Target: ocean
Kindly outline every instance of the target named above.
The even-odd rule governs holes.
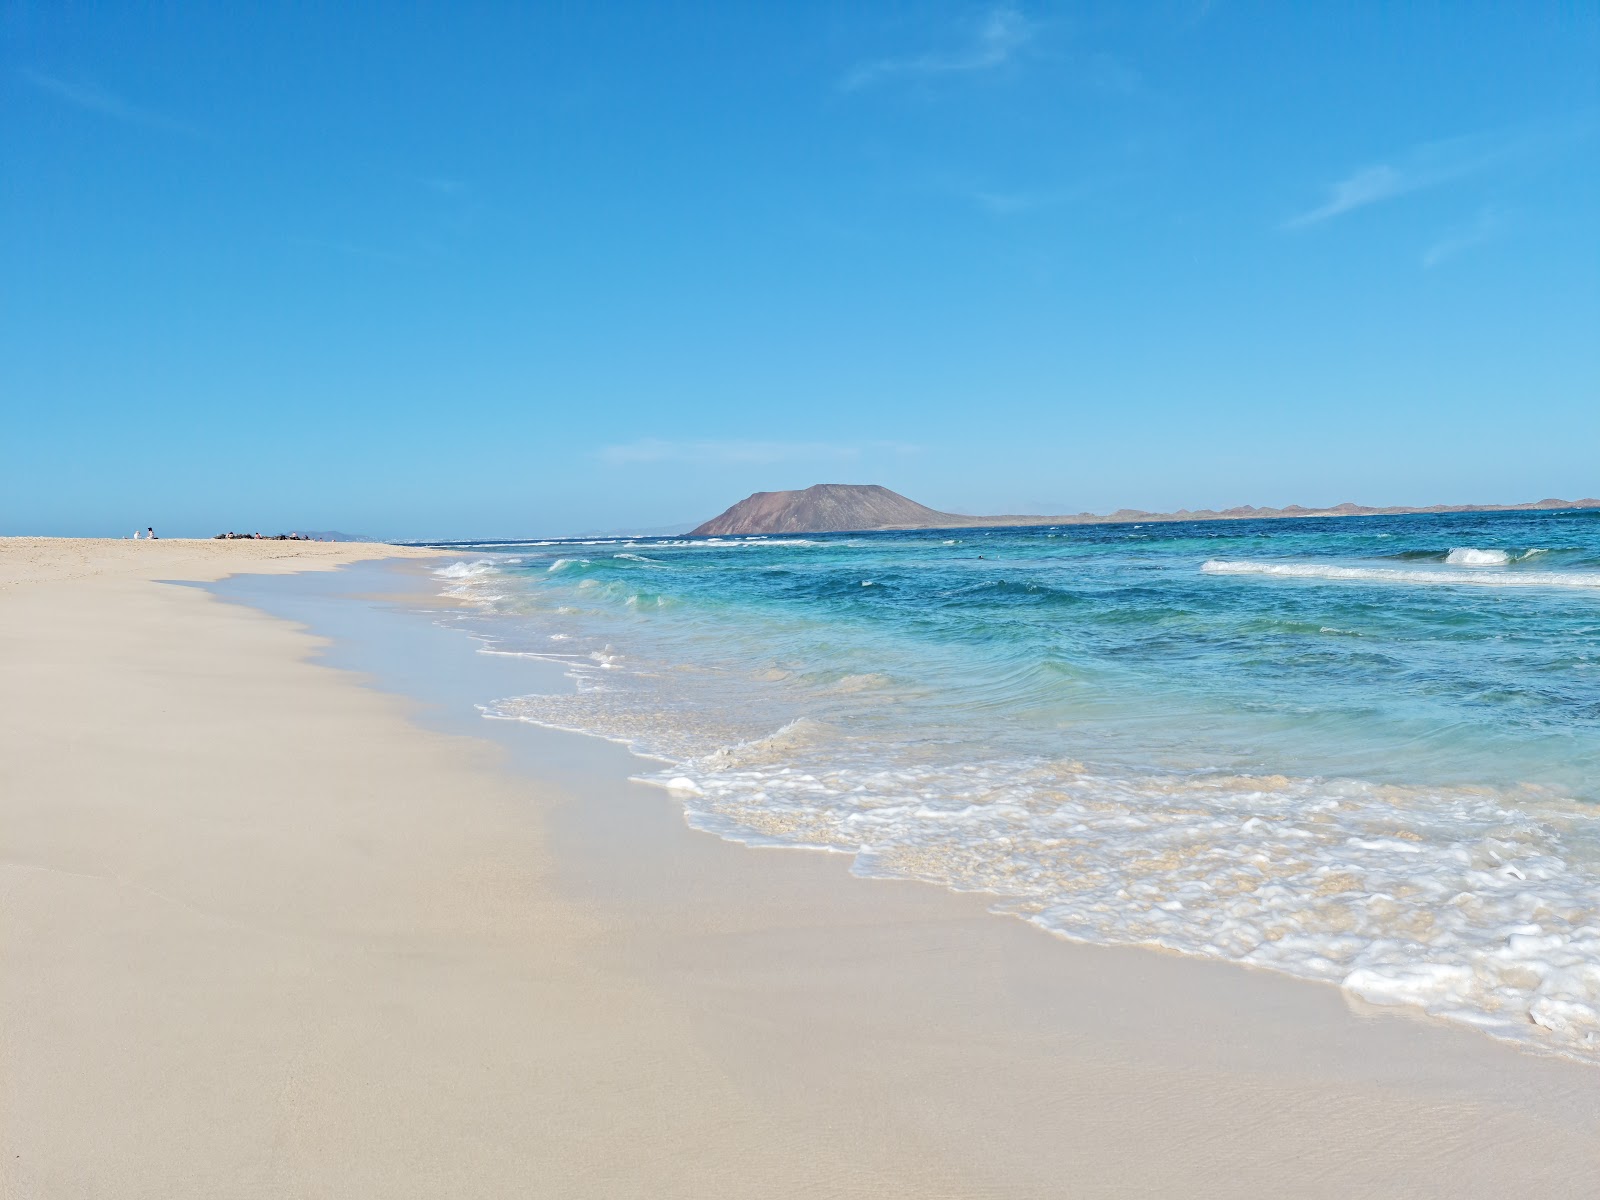
[[[818,848],[850,855],[859,875],[914,878],[994,896],[994,908],[1082,942],[1150,945],[1330,982],[1375,1005],[1411,1005],[1533,1048],[1600,1062],[1600,510],[1229,521],[765,537],[608,539],[467,545],[438,578],[461,607],[440,616],[477,638],[480,651],[562,663],[569,686],[483,700],[483,714],[622,740],[640,756],[639,777],[671,790],[692,825],[738,842]]]

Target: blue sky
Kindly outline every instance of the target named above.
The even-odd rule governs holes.
[[[338,527],[396,536],[494,536],[657,525],[706,518],[752,490],[875,481],[947,510],[1048,512],[1290,503],[1510,501],[1600,493],[1600,6],[1592,4],[1294,5],[1177,1],[1137,4],[343,5],[269,13],[230,6],[8,4],[0,30],[0,533],[122,534],[149,523],[172,534]]]

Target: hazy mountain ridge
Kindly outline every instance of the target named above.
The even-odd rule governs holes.
[[[1366,506],[1348,502],[1320,509],[1296,505],[1279,508],[1244,505],[1221,510],[1181,510],[1164,514],[1124,508],[1110,514],[1020,515],[972,516],[934,510],[879,485],[820,484],[801,490],[755,493],[691,531],[693,536],[713,536],[978,527],[1014,527],[1074,524],[1292,518],[1297,517],[1551,510],[1600,507],[1600,498],[1590,497],[1571,501],[1553,498],[1518,504],[1403,506]]]

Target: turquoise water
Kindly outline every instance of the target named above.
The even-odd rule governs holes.
[[[575,683],[571,692],[495,698],[485,712],[624,740],[654,761],[645,776],[675,790],[693,823],[739,841],[817,846],[852,854],[861,873],[912,876],[996,894],[996,906],[1068,936],[1103,942],[1145,942],[1330,980],[1378,1003],[1413,1004],[1537,1046],[1600,1060],[1600,512],[1541,512],[724,539],[651,539],[482,546],[443,573],[486,651],[561,660]]]

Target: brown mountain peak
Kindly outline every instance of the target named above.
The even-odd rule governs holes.
[[[692,535],[705,536],[854,531],[911,526],[936,527],[949,521],[951,515],[927,508],[880,485],[838,484],[817,484],[802,490],[757,492],[692,531]]]

